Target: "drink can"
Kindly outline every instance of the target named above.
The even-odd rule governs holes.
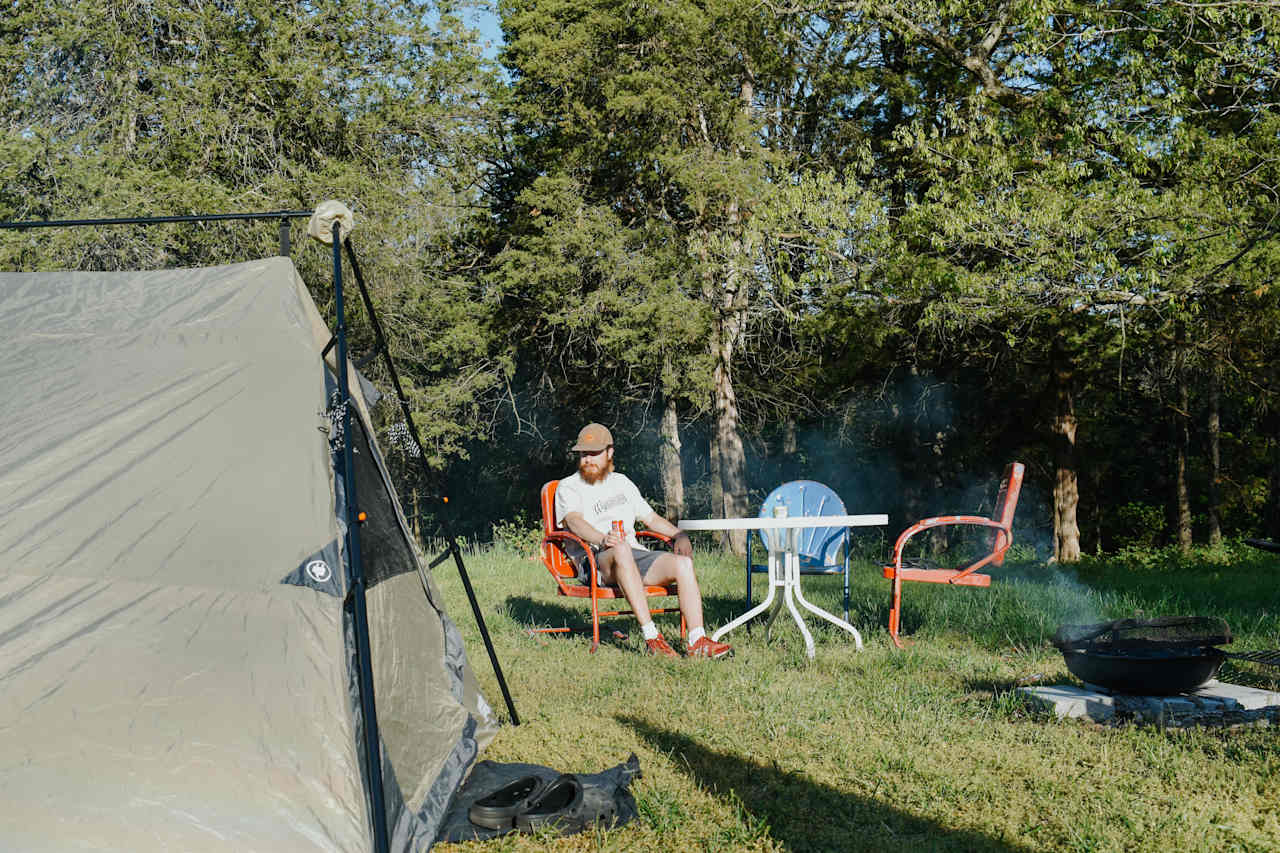
[[[623,520],[612,520],[612,531],[625,540],[624,525]]]

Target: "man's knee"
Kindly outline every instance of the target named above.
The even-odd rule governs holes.
[[[695,578],[692,558],[688,556],[669,554],[666,559],[672,561],[667,564],[666,572],[669,579],[681,583],[690,584]]]
[[[638,573],[638,568],[634,556],[629,547],[621,546],[616,546],[610,550],[611,559],[610,562],[616,572]]]

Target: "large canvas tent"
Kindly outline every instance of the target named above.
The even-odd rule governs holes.
[[[352,614],[346,602],[342,464],[330,335],[290,260],[275,258],[221,267],[153,272],[0,274],[0,371],[5,387],[0,414],[0,850],[367,850],[373,847],[369,787],[381,780],[391,850],[428,848],[453,794],[496,727],[494,716],[476,686],[459,636],[410,538],[363,411],[353,413],[352,449],[359,507],[368,517],[360,528],[381,761],[376,779],[366,772]],[[351,382],[352,409],[364,410],[357,383]]]

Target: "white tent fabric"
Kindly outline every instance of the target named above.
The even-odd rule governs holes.
[[[215,268],[156,272],[0,274],[0,373],[6,390],[0,405],[0,751],[0,850],[370,850],[372,846],[347,619],[335,475],[326,414],[330,401],[321,354],[329,336],[289,259],[275,258]],[[448,800],[497,725],[470,672],[459,638],[405,533],[405,522],[386,483],[376,448],[365,442],[356,493],[381,527],[371,556],[379,574],[369,592],[370,629],[393,849],[429,848]]]

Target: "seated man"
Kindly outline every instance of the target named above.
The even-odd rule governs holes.
[[[687,656],[720,659],[732,652],[730,645],[714,641],[704,631],[701,597],[691,558],[692,550],[688,535],[653,510],[629,478],[613,470],[614,449],[612,435],[606,427],[594,423],[582,428],[572,449],[577,454],[578,472],[560,481],[555,497],[556,522],[584,540],[593,550],[599,571],[598,583],[618,586],[637,617],[650,654],[679,657],[654,626],[644,587],[676,581],[679,605],[688,627]],[[648,551],[635,536],[635,519],[655,531],[673,538],[673,553]],[[622,537],[613,531],[613,522],[621,521]]]

